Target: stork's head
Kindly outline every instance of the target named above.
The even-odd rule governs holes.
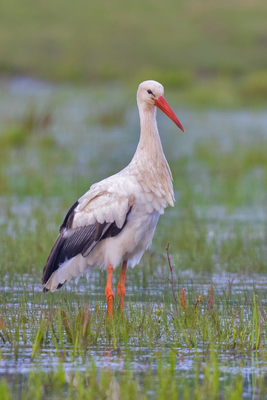
[[[164,98],[164,89],[162,85],[158,82],[152,80],[148,80],[141,83],[138,88],[137,95],[137,101],[139,108],[148,109],[154,108],[155,105],[164,112],[183,132],[185,132],[180,122]]]

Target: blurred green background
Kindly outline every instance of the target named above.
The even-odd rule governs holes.
[[[146,79],[159,80],[165,87],[179,92],[179,102],[188,105],[207,107],[231,108],[236,107],[265,107],[267,102],[267,0],[165,0],[108,1],[98,0],[56,0],[37,1],[33,0],[9,0],[0,4],[0,76],[24,75],[56,82],[71,82],[79,85],[115,82],[136,88],[137,84]]]

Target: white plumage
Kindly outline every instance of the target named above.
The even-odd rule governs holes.
[[[96,265],[106,269],[109,265],[115,268],[123,262],[127,262],[132,267],[138,264],[145,250],[150,246],[160,214],[163,214],[167,204],[174,206],[174,198],[171,172],[163,152],[156,121],[156,106],[161,109],[183,130],[182,126],[166,102],[163,97],[164,90],[162,85],[154,81],[146,81],[140,84],[137,94],[137,101],[139,110],[141,130],[139,143],[135,154],[129,165],[118,173],[93,185],[79,200],[68,213],[62,226],[60,234],[44,269],[43,283],[45,284],[45,289],[53,291],[73,277],[78,278],[85,273],[88,277]],[[96,230],[101,227],[101,238],[97,241],[90,236],[90,244],[87,249],[86,235],[90,226]],[[71,240],[73,252],[81,243],[85,246],[82,251],[68,259],[68,254],[73,254],[66,241]],[[64,247],[67,258],[62,261]],[[76,235],[77,239],[77,245],[75,239]]]

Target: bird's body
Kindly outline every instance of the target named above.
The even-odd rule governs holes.
[[[137,99],[140,115],[141,131],[139,143],[135,154],[129,165],[118,173],[91,186],[90,190],[75,203],[68,213],[60,229],[60,233],[47,261],[43,275],[43,282],[46,290],[54,291],[73,277],[78,278],[83,274],[89,275],[96,266],[112,270],[122,263],[126,270],[127,263],[132,267],[138,264],[145,250],[150,246],[160,214],[164,213],[165,207],[169,204],[173,206],[174,201],[171,171],[164,155],[156,123],[156,105],[160,108],[183,130],[181,125],[163,98],[163,86],[154,81],[145,81],[139,87],[137,94]]]

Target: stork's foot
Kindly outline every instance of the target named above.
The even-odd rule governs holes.
[[[107,282],[106,288],[105,291],[107,302],[107,306],[109,318],[112,319],[113,315],[114,294],[114,293],[112,289],[112,278],[113,268],[110,264],[108,267]]]

